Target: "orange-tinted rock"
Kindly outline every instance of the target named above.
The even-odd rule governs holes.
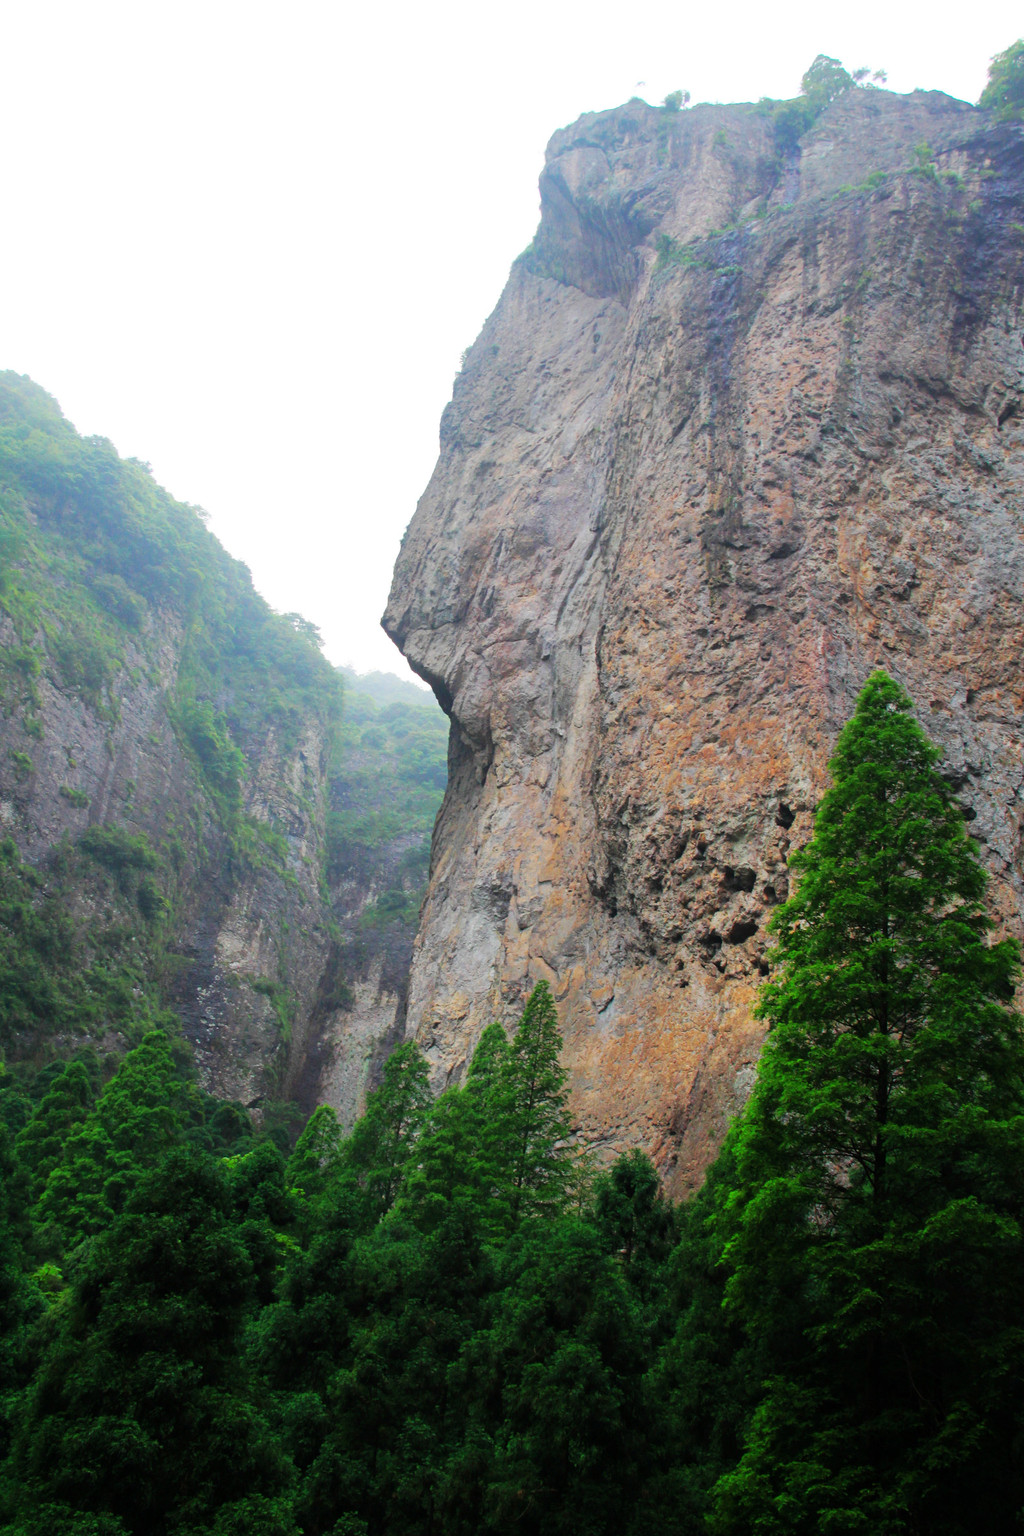
[[[469,355],[443,420],[440,461],[404,541],[384,624],[452,713],[451,782],[435,836],[432,877],[414,959],[408,1018],[441,1083],[456,1079],[487,1021],[513,1017],[533,979],[550,979],[559,1002],[580,1132],[601,1150],[642,1143],[677,1189],[698,1178],[752,1080],[762,1034],[750,1011],[764,967],[766,920],[787,889],[786,855],[808,835],[834,741],[868,672],[879,663],[907,685],[974,821],[1003,921],[1020,932],[1023,793],[1021,648],[1024,587],[1024,134],[946,96],[856,90],[835,104],[789,159],[777,160],[770,119],[749,106],[670,114],[638,104],[585,118],[552,140],[542,181],[542,226]]]

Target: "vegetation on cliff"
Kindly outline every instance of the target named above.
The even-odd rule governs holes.
[[[354,900],[350,902],[361,930],[393,923],[415,930],[429,863],[431,832],[446,784],[448,721],[430,696],[408,685],[399,693],[400,679],[376,681],[354,678],[348,685],[336,763],[331,775],[327,838],[327,874],[344,910],[344,889],[350,886]],[[370,904],[361,903],[365,891],[376,893]]]
[[[253,589],[248,571],[225,553],[196,509],[180,504],[155,484],[145,465],[120,459],[106,439],[80,437],[47,394],[25,377],[0,373],[0,826],[0,1050],[8,1060],[43,1063],[88,1041],[105,1051],[130,1049],[153,1027],[186,1032],[209,1047],[203,1072],[225,1092],[261,1100],[266,1120],[282,1092],[316,1092],[305,1065],[310,1023],[354,1005],[355,989],[383,954],[379,988],[401,1000],[429,854],[429,834],[445,783],[447,723],[430,695],[396,678],[355,679],[344,710],[345,678],[322,657],[314,629],[295,615],[276,615]],[[361,1056],[350,1091],[357,1098],[368,1063]]]
[[[1019,39],[1005,50],[994,57],[989,68],[987,85],[979,100],[979,105],[994,111],[995,115],[1002,121],[1019,121],[1024,119],[1024,39]]]
[[[3,373],[0,384],[0,603],[17,643],[3,647],[3,705],[30,721],[39,702],[34,681],[46,670],[57,684],[73,689],[103,718],[117,719],[120,675],[131,666],[158,667],[159,616],[168,617],[184,637],[169,707],[172,718],[215,806],[230,823],[238,818],[242,782],[269,727],[294,737],[311,713],[337,719],[341,697],[340,680],[319,652],[311,626],[294,615],[282,619],[254,592],[247,569],[227,555],[195,509],[173,501],[138,460],[122,460],[106,438],[80,438],[49,395],[22,375]]]
[[[1011,1001],[1017,950],[990,937],[982,874],[956,805],[901,689],[881,673],[870,679],[833,758],[835,785],[820,805],[813,839],[794,860],[800,884],[774,916],[775,968],[760,1003],[771,1029],[755,1090],[700,1194],[676,1211],[640,1152],[588,1177],[572,1146],[554,1005],[544,983],[533,991],[511,1041],[498,1024],[484,1031],[463,1083],[430,1102],[423,1059],[410,1041],[392,1055],[363,1118],[347,1138],[328,1107],[314,1113],[288,1162],[270,1142],[254,1143],[244,1116],[199,1094],[164,1034],[152,1031],[113,1073],[91,1053],[38,1076],[0,1079],[0,1441],[6,1456],[0,1506],[10,1535],[225,1532],[468,1536],[472,1533],[818,1532],[1012,1532],[1024,1499],[1020,1468],[1024,1047]]]

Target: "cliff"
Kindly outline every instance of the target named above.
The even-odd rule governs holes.
[[[1002,921],[1020,933],[1022,909],[1022,626],[1024,151],[1023,131],[940,94],[852,89],[791,144],[772,111],[744,105],[673,113],[638,103],[587,117],[552,138],[541,180],[541,226],[467,358],[442,421],[440,459],[403,543],[384,625],[451,715],[450,782],[433,844],[431,877],[413,964],[408,1017],[440,1083],[456,1080],[487,1021],[512,1017],[533,980],[549,978],[559,1002],[578,1125],[596,1149],[643,1144],[676,1189],[697,1179],[751,1082],[762,1036],[750,1010],[766,964],[765,922],[787,890],[787,854],[807,837],[833,742],[867,673],[879,663],[907,686],[958,787],[991,871]]]
[[[80,439],[49,396],[26,378],[0,373],[0,848],[0,1054],[39,1065],[89,1043],[118,1054],[154,1022],[179,1020],[205,1087],[286,1126],[326,1097],[352,1122],[389,1040],[403,1025],[408,956],[426,858],[401,858],[421,845],[441,792],[439,748],[406,750],[401,705],[392,705],[375,737],[365,730],[373,702],[353,696],[346,715],[339,677],[321,655],[309,624],[274,614],[253,590],[247,570],[225,553],[195,511],[166,495],[139,462],[121,460],[103,438]],[[369,854],[339,812],[356,768],[375,786],[365,811],[390,792],[389,823]],[[405,780],[428,773],[414,806]],[[375,905],[390,892],[393,906],[373,923]]]

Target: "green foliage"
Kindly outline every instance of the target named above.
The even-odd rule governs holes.
[[[289,1186],[296,1188],[308,1201],[315,1201],[322,1196],[339,1168],[343,1136],[336,1113],[330,1105],[319,1105],[307,1122],[288,1161],[286,1175]]]
[[[671,266],[704,267],[711,265],[697,256],[692,245],[683,245],[673,237],[664,232],[659,232],[656,238],[655,246],[657,255],[654,271],[659,272]]]
[[[509,1218],[513,1231],[527,1217],[563,1209],[569,1190],[571,1166],[570,1142],[572,1129],[567,1109],[567,1072],[559,1060],[561,1043],[555,1006],[547,983],[541,980],[531,992],[509,1050],[502,1078],[507,1101],[505,1155],[511,1194]]]
[[[1024,119],[1024,39],[1019,39],[994,57],[989,67],[987,84],[979,99],[979,106],[993,111],[999,121],[1019,121]]]
[[[130,1203],[87,1257],[70,1307],[63,1312],[25,1408],[14,1452],[20,1510],[49,1506],[60,1530],[67,1510],[116,1520],[127,1533],[209,1530],[215,1515],[222,1530],[228,1513],[242,1530],[254,1501],[273,1500],[287,1485],[287,1468],[247,1389],[240,1344],[246,1317],[269,1288],[277,1263],[277,1249],[264,1227],[234,1220],[231,1183],[216,1164],[181,1148],[139,1184]]]
[[[1010,1002],[1017,952],[991,936],[981,871],[951,793],[898,685],[876,673],[839,741],[812,840],[792,861],[800,883],[774,916],[775,969],[760,1002],[770,1029],[755,1089],[700,1192],[680,1211],[666,1201],[654,1166],[634,1149],[605,1168],[581,1199],[555,1007],[547,986],[534,988],[511,1041],[499,1023],[484,1030],[462,1085],[429,1099],[426,1064],[413,1041],[393,1052],[348,1139],[328,1105],[314,1111],[286,1164],[274,1141],[288,1137],[282,1110],[266,1105],[261,1140],[240,1108],[201,1094],[175,1037],[153,1030],[118,1065],[87,1050],[70,1062],[0,1071],[0,1527],[14,1535],[169,1536],[262,1532],[283,1536],[690,1536],[879,1531],[895,1536],[1010,1533],[1024,1501],[1019,1425],[1024,1422],[1024,1042]],[[44,880],[0,847],[0,933],[30,948]],[[72,928],[37,934],[56,990],[82,938]],[[89,856],[93,875],[113,903],[122,866],[137,876],[131,843],[110,865]]]
[[[664,110],[671,112],[679,112],[684,105],[688,105],[690,100],[690,92],[681,90],[677,90],[666,95],[662,104]]]
[[[85,853],[120,879],[140,871],[149,871],[159,867],[160,861],[144,836],[130,834],[119,826],[97,824],[86,829],[79,838],[79,845]]]
[[[886,72],[879,70],[872,73],[867,69],[859,69],[850,74],[838,59],[819,53],[802,77],[800,97],[784,101],[775,101],[765,98],[759,104],[759,109],[771,118],[777,155],[786,156],[795,150],[801,138],[813,125],[830,104],[856,86],[884,84]]]
[[[403,1207],[419,1227],[431,1231],[453,1215],[464,1215],[484,1235],[491,1238],[506,1231],[509,1214],[509,1195],[504,1157],[508,1142],[508,1043],[503,1029],[497,1022],[486,1029],[470,1064],[465,1089],[448,1089],[430,1109],[405,1186]]]
[[[328,826],[328,881],[333,884],[350,877],[365,878],[376,866],[387,845],[400,838],[407,843],[408,852],[399,883],[387,895],[402,897],[391,916],[415,926],[429,849],[429,838],[447,779],[448,720],[429,699],[423,705],[392,701],[380,709],[368,695],[348,694],[340,735],[337,763],[331,778]],[[381,907],[377,920],[389,917]]]
[[[910,170],[910,174],[935,182],[938,182],[938,170],[931,148],[925,141],[915,146],[914,155],[914,163]]]
[[[464,1523],[453,1521],[447,1529],[499,1533],[513,1528],[534,1533],[612,1533],[624,1530],[643,1474],[646,1455],[646,1415],[641,1386],[645,1361],[641,1329],[619,1272],[587,1225],[567,1220],[534,1227],[504,1250],[488,1322],[463,1351],[454,1380],[468,1402],[467,1431],[449,1472],[448,1499],[461,1505]]]
[[[646,1155],[639,1148],[622,1155],[595,1183],[593,1202],[594,1220],[606,1251],[620,1256],[626,1276],[647,1301],[654,1302],[657,1278],[674,1245],[676,1226],[673,1208],[665,1197],[657,1171]]]
[[[34,771],[34,762],[28,754],[20,751],[11,749],[9,755],[15,771],[16,780],[23,782],[29,778]]]
[[[246,770],[245,757],[232,740],[227,722],[223,714],[215,710],[210,700],[186,699],[178,708],[176,718],[182,737],[193,755],[212,797],[229,819],[237,815],[242,803],[242,780]]]
[[[801,93],[812,115],[816,117],[835,100],[854,86],[853,76],[845,70],[838,59],[819,53],[801,79]]]
[[[81,1059],[72,1059],[62,1070],[36,1107],[31,1118],[17,1137],[16,1148],[21,1162],[34,1179],[37,1194],[41,1192],[49,1175],[61,1159],[62,1150],[72,1131],[86,1119],[95,1097],[95,1087]]]
[[[172,1054],[167,1036],[153,1030],[136,1049],[128,1053],[88,1114],[65,1134],[60,1156],[45,1179],[35,1215],[41,1229],[54,1229],[48,1240],[51,1249],[68,1250],[84,1238],[103,1230],[123,1207],[142,1172],[154,1166],[169,1149],[182,1140],[188,1111],[188,1090]]]
[[[22,1056],[28,1045],[59,1035],[87,1034],[97,1038],[108,1030],[120,1031],[128,1041],[138,1040],[146,1028],[167,1021],[157,984],[162,964],[162,939],[151,925],[141,929],[137,918],[149,899],[143,892],[148,870],[157,868],[152,851],[142,838],[98,826],[87,830],[88,855],[66,846],[45,876],[20,861],[15,844],[9,839],[0,844],[0,1047]],[[90,881],[110,909],[108,919],[89,921],[68,900],[71,889],[89,888]],[[153,901],[163,900],[154,888]]]
[[[118,670],[119,656],[108,636],[91,632],[83,625],[70,623],[50,638],[49,650],[62,682],[76,692],[106,718],[113,716],[116,712],[112,704],[104,708],[104,697]]]
[[[1019,1017],[1008,1007],[1018,958],[1012,942],[990,943],[982,899],[986,880],[949,789],[936,770],[938,754],[912,719],[907,694],[882,673],[871,677],[831,762],[835,782],[818,809],[814,838],[791,862],[801,877],[797,892],[773,917],[776,967],[760,1006],[771,1027],[754,1095],[733,1140],[734,1191],[725,1217],[728,1300],[749,1337],[760,1340],[768,1384],[739,1463],[719,1484],[715,1530],[813,1532],[825,1529],[1009,1529],[1024,1492],[1006,1429],[1024,1410],[1019,1380],[1024,1164],[1024,1048]]]
[[[285,1044],[289,1041],[294,1020],[295,1004],[290,990],[283,984],[270,978],[250,978],[250,984],[255,992],[269,999],[276,1015],[281,1039]]]
[[[345,1163],[364,1191],[371,1221],[379,1220],[390,1210],[398,1195],[427,1115],[429,1100],[426,1063],[414,1041],[407,1041],[390,1055],[385,1064],[381,1084],[368,1095],[366,1111],[344,1149]]]
[[[260,752],[271,729],[285,745],[293,744],[309,719],[319,719],[332,730],[341,712],[341,680],[321,656],[313,628],[296,615],[279,617],[253,592],[248,571],[224,552],[194,509],[176,502],[154,484],[145,465],[120,459],[104,438],[79,438],[50,397],[24,377],[0,373],[0,605],[13,622],[21,643],[2,658],[0,673],[8,708],[36,704],[34,680],[45,667],[60,685],[74,690],[104,720],[117,719],[119,680],[129,660],[155,666],[162,615],[173,614],[186,633],[169,714],[216,809],[231,825],[237,817],[249,759]]]

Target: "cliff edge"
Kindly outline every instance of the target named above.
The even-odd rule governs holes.
[[[541,226],[467,358],[442,421],[440,460],[403,542],[384,625],[451,715],[449,776],[411,977],[408,1020],[441,1083],[457,1079],[485,1023],[514,1016],[534,979],[548,978],[559,1002],[580,1133],[598,1149],[643,1144],[677,1190],[699,1177],[751,1082],[762,1033],[750,1010],[766,965],[766,921],[787,890],[787,854],[807,838],[836,734],[869,670],[880,663],[907,687],[957,786],[992,874],[1002,922],[1019,934],[1024,907],[1021,648],[1024,583],[1024,131],[940,94],[853,89],[833,103],[796,145],[782,144],[772,113],[749,105],[670,112],[638,103],[586,117],[552,138],[541,180]]]

